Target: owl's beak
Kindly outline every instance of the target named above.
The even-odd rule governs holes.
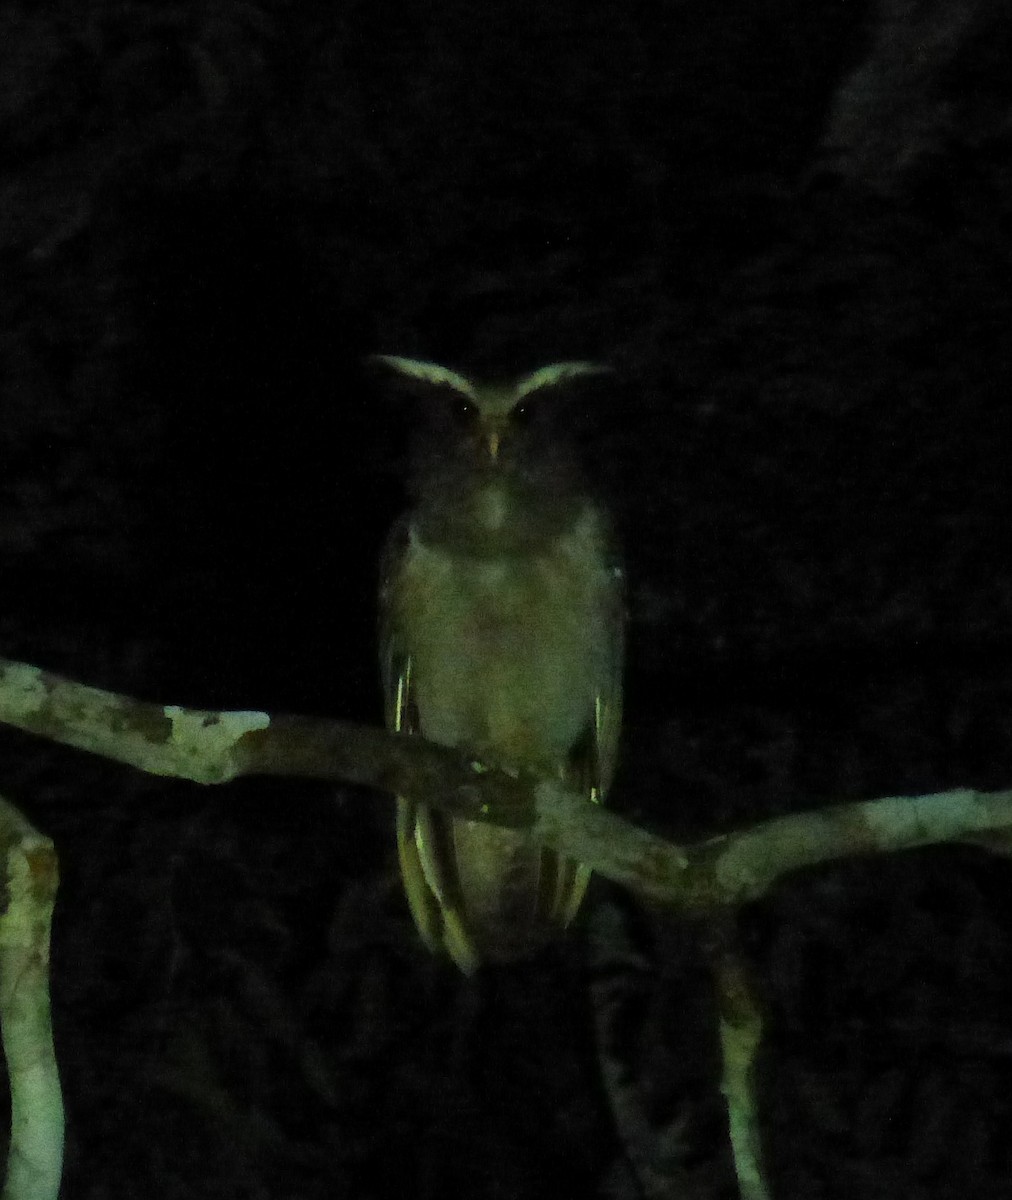
[[[494,462],[498,461],[501,439],[501,434],[499,428],[492,428],[487,432],[486,444],[490,458]]]

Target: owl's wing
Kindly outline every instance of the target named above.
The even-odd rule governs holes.
[[[388,729],[415,732],[406,705],[406,690],[410,684],[410,662],[399,632],[395,605],[396,583],[401,574],[409,543],[410,530],[407,518],[402,516],[391,529],[383,549],[380,566],[379,595],[379,645],[385,719]]]
[[[397,848],[403,883],[415,924],[424,942],[434,953],[448,952],[466,973],[474,972],[479,962],[464,925],[461,902],[455,882],[440,866],[452,861],[451,835],[441,814],[408,798],[397,797]],[[420,732],[417,706],[413,693],[411,655],[401,634],[395,598],[409,538],[409,524],[405,517],[393,527],[382,556],[379,600],[381,669],[386,724],[390,730],[414,734]]]
[[[597,765],[597,793],[592,798],[598,802],[602,801],[610,788],[617,764],[619,737],[622,719],[623,683],[626,613],[624,569],[619,549],[613,535],[608,533],[606,560],[609,581],[605,591],[604,601],[608,611],[604,627],[609,630],[595,706],[594,723]]]
[[[592,802],[602,804],[610,788],[616,768],[622,715],[626,612],[625,603],[624,571],[617,542],[610,529],[605,532],[605,577],[600,598],[602,617],[599,625],[604,643],[600,648],[599,669],[593,707],[584,734],[572,748],[565,776],[567,782],[586,793]],[[566,859],[557,859],[555,896],[551,904],[553,916],[565,925],[572,921],[583,899],[591,874],[588,868]]]

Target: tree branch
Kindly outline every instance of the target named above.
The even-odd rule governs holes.
[[[847,803],[775,819],[683,847],[633,825],[559,783],[522,772],[500,770],[469,755],[412,737],[352,723],[245,711],[220,712],[158,705],[90,687],[26,664],[0,659],[0,722],[154,773],[207,784],[225,783],[247,774],[302,777],[365,785],[435,805],[459,817],[527,831],[532,840],[562,852],[651,901],[685,912],[708,912],[757,900],[785,875],[832,859],[894,851],[947,841],[975,842],[1007,854],[1012,836],[1012,791],[986,793],[963,789],[929,795]]]
[[[982,793],[968,790],[840,804],[772,820],[688,846],[678,846],[629,823],[559,783],[523,772],[500,770],[469,755],[411,737],[356,724],[246,711],[220,712],[161,706],[76,683],[27,664],[0,659],[0,722],[159,775],[180,777],[206,784],[225,783],[246,774],[304,777],[369,786],[435,805],[459,817],[525,830],[534,841],[559,851],[655,903],[688,913],[709,914],[713,928],[723,932],[712,961],[721,1014],[723,1085],[735,1166],[743,1200],[769,1200],[763,1176],[753,1072],[763,1024],[744,960],[736,950],[726,922],[736,906],[762,897],[781,876],[831,859],[888,852],[947,841],[971,841],[1007,855],[1012,847],[1012,791]],[[43,965],[39,995],[36,1044],[47,1046],[48,996]],[[3,1027],[10,1060],[14,1034],[26,1025],[6,1016]],[[51,1096],[35,1105],[61,1113]]]
[[[58,865],[53,843],[37,831],[17,809],[0,796],[0,1027],[10,1087],[11,1117],[6,1176],[2,1192],[3,1200],[56,1200],[60,1187],[64,1140],[64,1111],[53,1041],[49,987],[51,924],[58,880]]]

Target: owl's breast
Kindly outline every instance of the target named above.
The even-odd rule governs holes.
[[[395,621],[402,646],[411,656],[414,697],[423,734],[447,745],[464,745],[503,759],[548,768],[560,765],[584,729],[608,668],[606,622],[613,618],[610,569],[595,510],[588,506],[566,531],[530,552],[478,557],[457,552],[449,545],[427,542],[412,530],[398,573]]]

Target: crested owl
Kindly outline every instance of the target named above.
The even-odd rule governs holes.
[[[565,402],[583,380],[608,370],[585,362],[556,362],[508,383],[484,384],[432,363],[383,354],[370,361],[388,380],[419,396],[424,409],[421,435],[412,473],[413,507],[392,529],[384,554],[380,596],[380,648],[386,722],[390,728],[465,750],[488,765],[519,768],[564,781],[594,802],[603,801],[614,772],[621,715],[624,614],[622,573],[608,514],[588,495],[565,437]],[[512,961],[535,952],[573,919],[587,886],[589,869],[532,843],[525,833],[449,816],[430,806],[398,799],[397,840],[402,880],[422,940],[470,974],[483,962]]]

